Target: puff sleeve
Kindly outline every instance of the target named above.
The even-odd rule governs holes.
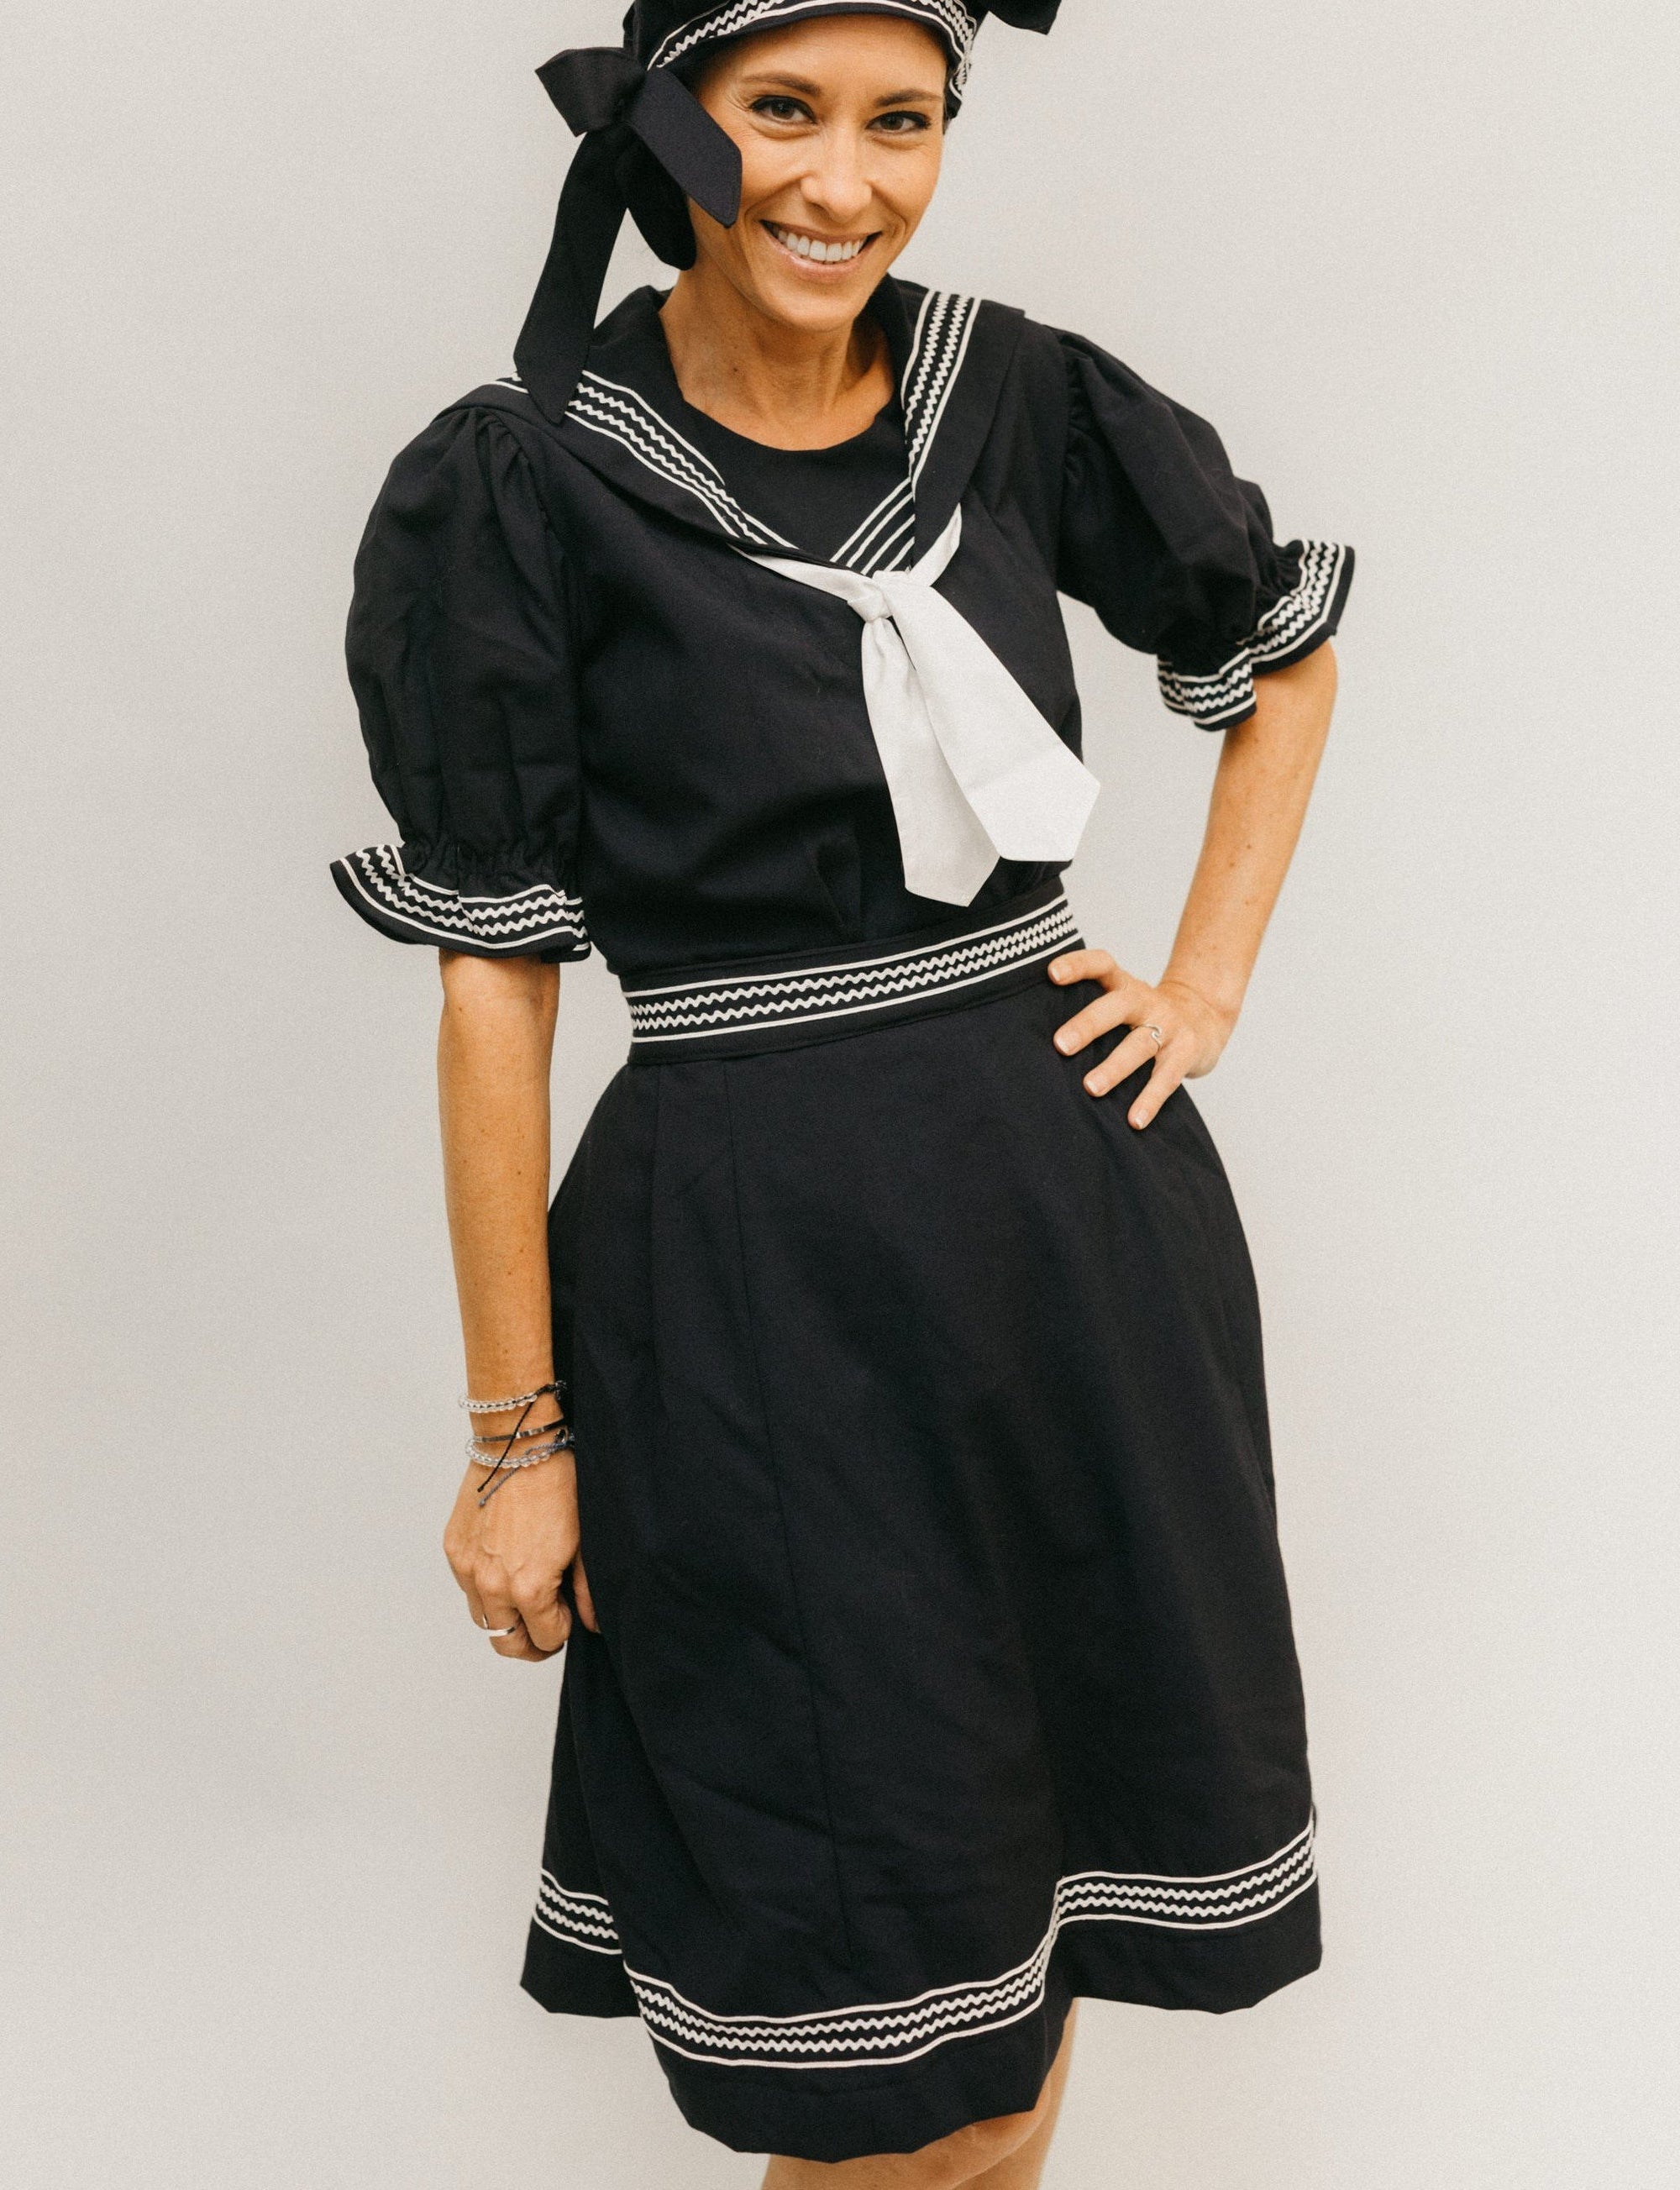
[[[386,936],[474,955],[565,960],[587,956],[590,946],[575,878],[580,811],[576,695],[561,548],[548,521],[530,462],[508,424],[491,410],[466,406],[445,413],[397,458],[370,519],[358,555],[347,639],[348,664],[376,787],[401,831],[401,844],[370,847],[333,863],[333,879],[351,906]]]
[[[1076,336],[1061,335],[1070,393],[1069,435],[1058,552],[1059,589],[1093,608],[1107,628],[1125,644],[1155,655],[1165,705],[1211,730],[1231,727],[1255,712],[1254,678],[1303,659],[1336,633],[1354,571],[1353,550],[1323,541],[1275,542],[1265,497],[1258,487],[1234,477],[1218,436],[1204,421],[1159,394],[1115,360]]]

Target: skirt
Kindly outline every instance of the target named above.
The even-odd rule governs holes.
[[[541,1887],[522,1982],[551,2011],[642,2017],[686,2119],[734,2149],[826,2161],[914,2150],[970,2123],[1033,2107],[1076,1996],[1218,2011],[1247,2006],[1318,1966],[1319,1920],[1303,1707],[1276,1529],[1257,1296],[1238,1213],[1207,1130],[1182,1089],[1142,1134],[1126,1123],[1134,1084],[1094,1100],[1051,1036],[1096,991],[1056,989],[1045,965],[1078,939],[1053,887],[976,928],[972,915],[878,953],[716,969],[633,984],[632,1058],[604,1093],[555,1201],[551,1223],[558,1362],[572,1386],[583,1552],[602,1631],[575,1631],[565,1664]]]

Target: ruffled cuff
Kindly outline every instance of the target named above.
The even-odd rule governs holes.
[[[449,884],[425,880],[408,870],[402,848],[381,844],[352,853],[332,864],[332,878],[347,902],[377,931],[400,942],[429,945],[469,955],[489,956],[536,956],[550,962],[582,960],[591,950],[581,900],[550,882],[537,882],[491,894],[468,893]]]
[[[1159,665],[1160,688],[1166,707],[1210,730],[1226,729],[1248,718],[1256,710],[1255,676],[1286,667],[1304,658],[1335,635],[1354,575],[1354,550],[1331,542],[1301,542],[1297,582],[1262,618],[1253,635],[1220,669],[1202,675],[1178,669],[1163,659]]]

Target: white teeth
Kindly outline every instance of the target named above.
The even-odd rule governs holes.
[[[772,234],[779,242],[796,254],[816,263],[829,264],[845,263],[855,258],[866,247],[867,239],[843,242],[837,241],[829,243],[767,223]]]

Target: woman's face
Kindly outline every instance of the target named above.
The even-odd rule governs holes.
[[[740,146],[743,166],[742,209],[735,226],[727,229],[691,206],[701,263],[721,273],[747,300],[777,322],[816,332],[849,324],[915,232],[937,185],[942,156],[947,64],[944,46],[926,27],[882,15],[826,17],[744,38],[724,48],[695,87],[701,102]]]

